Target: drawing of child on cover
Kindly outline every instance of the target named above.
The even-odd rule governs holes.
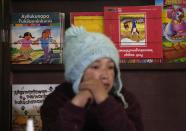
[[[54,40],[51,36],[51,29],[44,29],[42,32],[42,34],[40,38],[39,38],[35,41],[33,42],[41,44],[41,47],[44,53],[43,54],[43,63],[50,63],[51,57],[52,59],[53,50],[50,48],[50,44],[55,44],[56,48],[58,46],[56,40]]]
[[[32,42],[33,43],[32,39],[36,37],[32,37],[32,35],[30,32],[26,32],[25,31],[24,36],[19,36],[19,38],[22,38],[13,44],[21,44],[20,51],[20,55],[15,58],[18,60],[22,59],[23,60],[28,60],[32,61],[31,55],[30,54],[33,50],[31,46]]]
[[[138,45],[140,46],[144,46],[146,45],[145,40],[145,14],[141,13],[139,14],[121,14],[120,17],[120,38],[121,46],[134,46]]]
[[[56,26],[51,27],[41,26],[16,26],[12,28],[11,33],[11,40],[12,44],[11,51],[11,59],[13,64],[57,64],[61,63],[61,47],[60,28]]]

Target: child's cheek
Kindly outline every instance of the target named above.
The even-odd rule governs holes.
[[[84,80],[96,79],[99,80],[99,77],[100,73],[96,71],[88,70],[87,70],[84,75]]]

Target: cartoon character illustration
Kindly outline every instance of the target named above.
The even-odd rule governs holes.
[[[167,10],[167,17],[171,19],[171,22],[170,22],[165,26],[164,33],[165,38],[169,41],[175,43],[182,41],[186,38],[186,21],[184,19],[184,12],[183,8],[179,6],[179,7],[170,6]]]
[[[30,55],[33,50],[31,46],[32,42],[33,43],[32,39],[36,37],[32,37],[32,34],[30,32],[26,32],[25,31],[24,36],[20,36],[20,38],[23,38],[19,40],[14,44],[21,44],[20,51],[20,56],[16,56],[18,57],[15,59],[20,60],[18,59],[31,60],[32,61],[31,55]]]
[[[185,44],[186,36],[186,21],[184,18],[184,13],[185,8],[183,6],[179,5],[170,5],[165,7],[164,6],[165,12],[165,17],[163,25],[163,44],[164,48],[163,49],[164,61],[167,62],[185,62],[186,60],[186,42]]]
[[[49,44],[53,44],[57,45],[57,43],[53,38],[52,40],[51,34],[51,30],[50,29],[46,29],[42,31],[42,36],[35,41],[35,43],[40,43],[41,45],[42,50],[43,48],[44,54],[44,62],[42,63],[49,63],[51,58],[52,50],[49,45]]]
[[[139,32],[136,25],[137,21],[134,19],[133,18],[132,22],[131,35],[137,34],[138,36],[139,34]]]

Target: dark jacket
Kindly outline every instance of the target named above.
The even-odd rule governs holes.
[[[126,90],[121,91],[124,94],[125,98],[129,105],[130,106],[125,110],[121,101],[116,97],[110,95],[105,101],[98,105],[95,104],[87,106],[86,108],[81,108],[73,105],[69,102],[75,95],[72,90],[72,85],[68,83],[64,83],[57,87],[54,92],[47,96],[41,108],[41,116],[43,127],[43,131],[144,131],[143,124],[141,118],[141,112],[140,107],[134,96]]]

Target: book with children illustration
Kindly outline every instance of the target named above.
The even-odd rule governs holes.
[[[62,48],[63,44],[64,26],[64,13],[54,12],[20,12],[18,13],[13,13],[12,15],[11,26],[11,60],[12,64],[61,64],[62,62]]]
[[[76,26],[83,26],[87,31],[94,32],[99,32],[103,33],[104,31],[103,12],[71,12],[70,15],[70,23]]]
[[[162,33],[161,14],[161,7],[159,6],[123,6],[118,7],[105,7],[104,10],[104,16],[105,34],[109,36],[114,42],[119,51],[120,55],[120,58],[141,59],[160,59],[163,57],[162,48],[162,41],[161,37]]]
[[[43,103],[43,102],[47,95],[54,91],[55,87],[59,85],[57,84],[13,84],[12,87],[12,131],[25,131],[26,127],[26,123],[29,118],[32,118],[34,123],[34,127],[35,131],[41,131],[41,125],[40,112],[40,108]]]

